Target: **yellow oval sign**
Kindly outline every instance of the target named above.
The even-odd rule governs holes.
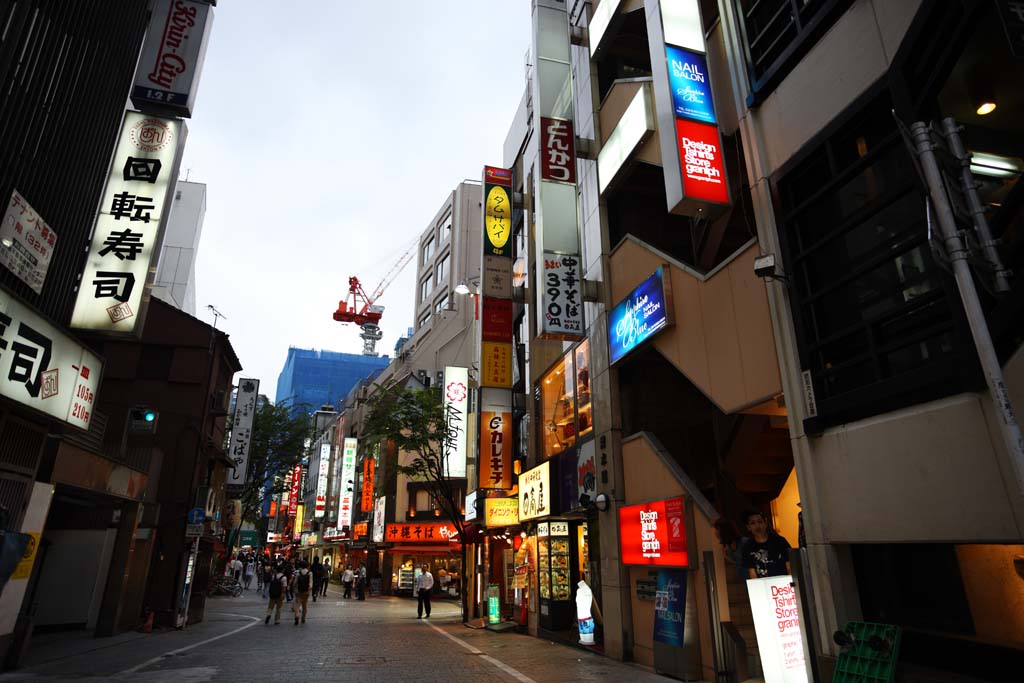
[[[511,204],[507,190],[500,186],[492,186],[488,194],[485,205],[485,223],[487,236],[491,246],[498,250],[502,250],[508,241],[511,231]]]

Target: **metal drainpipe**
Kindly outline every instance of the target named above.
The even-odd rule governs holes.
[[[928,187],[929,194],[936,213],[938,228],[947,251],[972,335],[984,373],[989,392],[998,412],[1000,432],[1013,467],[1019,494],[1024,492],[1024,442],[1003,377],[1002,369],[995,351],[986,320],[978,298],[968,261],[968,254],[955,222],[953,212],[943,188],[942,179],[935,153],[930,126],[923,122],[914,122],[910,128],[913,141]]]

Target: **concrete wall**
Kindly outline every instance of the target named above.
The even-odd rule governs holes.
[[[74,529],[70,530],[47,530],[43,538],[52,544],[47,550],[36,592],[37,608],[35,619],[35,626],[71,624],[85,624],[88,629],[95,626],[117,533],[116,529],[95,530]]]

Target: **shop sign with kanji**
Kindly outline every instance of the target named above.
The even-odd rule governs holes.
[[[89,428],[104,363],[98,357],[4,290],[0,289],[0,395],[85,430]]]
[[[543,334],[555,337],[578,338],[584,334],[582,288],[580,262],[579,256],[544,252],[544,289],[543,304],[545,308],[542,312]]]
[[[541,116],[541,157],[542,179],[547,180],[575,184],[575,156],[574,147],[575,141],[572,121]]]
[[[354,484],[348,482],[355,482],[356,462],[358,446],[358,439],[348,436],[343,443],[341,474],[342,485],[339,506],[339,527],[346,528],[351,527],[355,502]]]
[[[450,523],[426,523],[422,524],[412,523],[386,524],[385,541],[400,543],[420,542],[429,543],[458,542],[457,529]]]
[[[0,244],[4,245],[0,250],[0,263],[28,285],[35,293],[40,294],[57,239],[56,233],[15,189],[0,224]]]
[[[227,478],[227,486],[242,487],[247,483],[249,454],[251,446],[252,430],[257,406],[259,379],[240,378],[238,384],[236,404],[231,433],[229,440],[229,458],[234,462],[234,466]]]
[[[487,387],[506,388],[512,388],[512,343],[507,343],[482,341],[481,386]]]
[[[512,411],[493,411],[483,410],[481,413],[479,479],[480,489],[510,489],[512,485]]]
[[[129,111],[126,115],[104,190],[94,232],[71,320],[72,328],[131,334],[141,331],[142,308],[153,265],[159,253],[171,192],[174,186],[186,129],[183,122]]]

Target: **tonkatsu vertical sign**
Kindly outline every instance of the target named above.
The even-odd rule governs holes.
[[[712,217],[730,204],[720,132],[718,126],[707,65],[706,48],[698,0],[645,0],[644,6],[647,17],[658,125],[665,175],[667,209],[674,213],[691,216]]]
[[[186,130],[183,122],[129,111],[125,115],[120,137],[111,165],[71,320],[72,328],[131,335],[140,334],[152,276],[170,206],[170,195],[176,180]]]
[[[157,0],[155,4],[137,68],[131,98],[136,107],[143,110],[153,108],[185,117],[191,116],[213,16],[212,7],[208,3],[189,0]]]
[[[539,338],[575,340],[584,337],[581,256],[577,204],[575,139],[570,50],[569,20],[564,0],[536,0],[533,4],[533,52],[537,75],[532,79],[538,166],[535,181],[536,209],[534,213],[536,252],[543,257],[543,267],[537,267],[538,315]]]
[[[248,473],[248,465],[251,446],[253,425],[257,406],[259,383],[258,379],[240,378],[236,395],[236,404],[229,441],[229,457],[234,464],[226,482],[228,486],[241,488],[247,483]]]

